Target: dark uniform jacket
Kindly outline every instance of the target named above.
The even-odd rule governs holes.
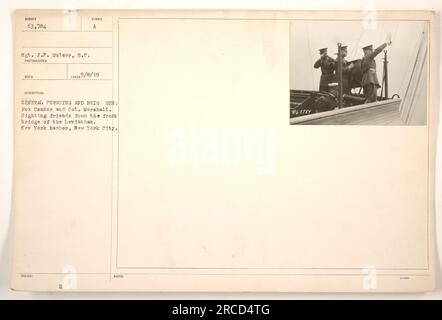
[[[350,91],[350,80],[351,70],[353,70],[349,68],[350,64],[345,58],[342,58],[342,79],[343,93],[348,94]],[[339,81],[338,72],[338,60],[336,60],[335,64],[335,68],[336,72],[333,78],[333,82],[337,82]]]
[[[343,67],[342,74],[343,74],[342,79],[342,84],[344,93],[349,93],[350,89],[349,84],[349,78],[351,71],[351,70],[349,67],[350,63],[344,58],[342,58],[342,69]]]
[[[324,56],[317,60],[314,64],[314,68],[318,69],[320,66],[321,70],[320,87],[328,87],[329,83],[333,82],[333,76],[335,68],[335,60],[328,56]]]
[[[377,48],[371,53],[363,57],[361,63],[361,68],[363,73],[361,86],[365,86],[369,84],[374,84],[376,87],[380,87],[376,72],[376,62],[374,59],[379,53],[383,51],[387,44],[385,43]]]

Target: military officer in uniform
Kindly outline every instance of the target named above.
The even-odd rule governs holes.
[[[368,103],[377,101],[377,89],[380,87],[376,71],[376,61],[373,59],[388,46],[386,45],[391,45],[391,34],[389,34],[385,43],[380,46],[374,50],[372,45],[366,46],[362,48],[364,52],[364,56],[361,61],[361,67],[363,75],[362,78],[362,85],[364,94],[366,99],[364,103]]]
[[[328,84],[332,82],[333,82],[333,78],[335,67],[335,60],[327,55],[327,48],[323,48],[319,50],[320,57],[314,64],[314,68],[319,69],[317,68],[321,68],[321,76],[320,80],[319,91],[322,91],[329,92],[329,88]]]
[[[350,86],[349,82],[349,78],[351,70],[354,66],[354,64],[349,62],[345,59],[348,53],[347,48],[347,46],[341,46],[342,67],[342,81],[343,93],[345,94],[349,94],[351,89]],[[336,69],[337,71],[337,66]]]

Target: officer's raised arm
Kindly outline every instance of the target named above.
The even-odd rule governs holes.
[[[369,54],[368,58],[374,59],[372,58],[374,58],[380,53],[388,46],[392,44],[391,37],[391,33],[388,33],[387,36],[385,43],[384,43],[378,47],[370,54]]]
[[[314,68],[319,68],[325,60],[327,56],[327,48],[321,48],[323,49],[319,49],[320,58],[314,63]]]
[[[320,67],[321,65],[321,58],[317,60],[314,64],[314,68],[316,68],[316,69]]]
[[[380,53],[387,47],[387,43],[385,43],[381,45],[374,50],[373,54],[373,58],[377,56]]]

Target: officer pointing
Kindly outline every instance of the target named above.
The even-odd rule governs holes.
[[[365,98],[366,98],[365,103],[368,103],[377,101],[377,89],[380,87],[376,71],[376,61],[373,59],[388,46],[386,45],[391,45],[391,36],[390,32],[387,36],[386,42],[374,50],[372,45],[369,45],[362,48],[364,52],[364,56],[361,61],[361,69],[363,74],[362,79],[362,85]]]

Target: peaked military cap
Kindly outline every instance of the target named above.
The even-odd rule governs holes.
[[[373,50],[373,45],[368,45],[362,48],[364,50]]]
[[[327,48],[321,48],[323,49],[319,49],[319,53],[322,54],[326,52],[327,52]]]

